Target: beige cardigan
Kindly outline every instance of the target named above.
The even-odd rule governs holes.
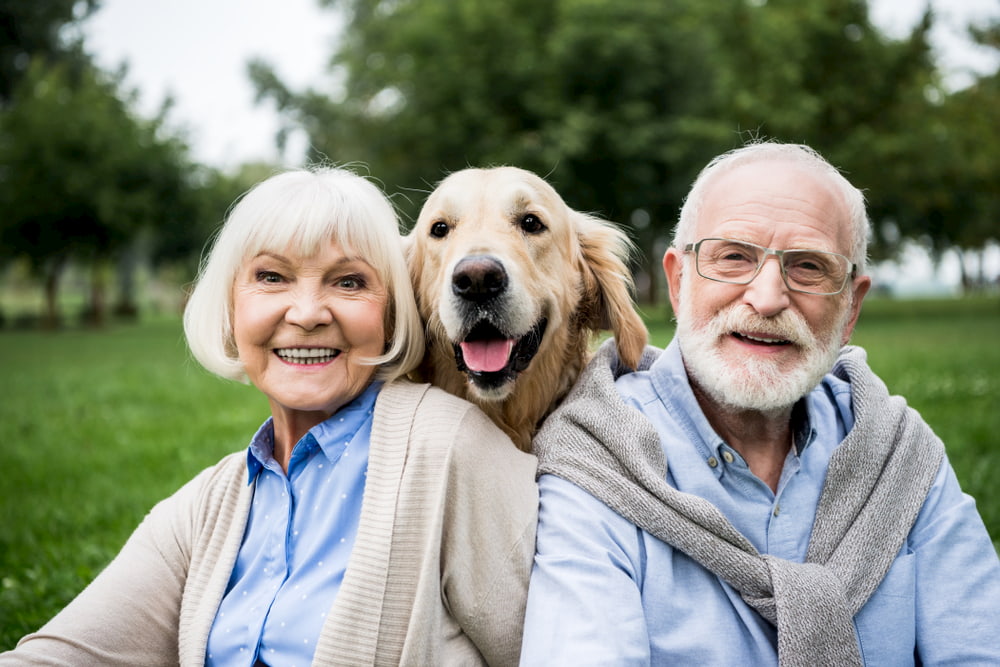
[[[533,555],[537,505],[534,457],[520,452],[477,408],[436,388],[399,381],[385,385],[376,402],[369,464],[358,535],[340,591],[320,633],[314,665],[515,665],[518,659],[527,586]],[[252,495],[243,452],[228,456],[153,508],[111,564],[67,607],[36,633],[23,638],[15,651],[0,656],[0,665],[30,664],[101,665],[203,665],[208,635],[242,541]]]

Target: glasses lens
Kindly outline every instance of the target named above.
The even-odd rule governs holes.
[[[752,245],[736,241],[721,239],[705,239],[701,241],[698,251],[697,260],[699,273],[706,278],[723,282],[740,283],[749,282],[755,274],[763,256],[762,249]]]
[[[831,252],[808,250],[788,250],[783,255],[785,274],[790,288],[809,293],[825,294],[839,291],[845,283],[849,269],[849,260],[844,256]]]
[[[816,250],[796,250],[774,251],[748,243],[728,239],[710,238],[701,240],[697,245],[697,268],[700,275],[711,280],[737,284],[746,284],[753,280],[762,263],[768,254],[777,254],[781,256],[786,284],[792,290],[812,294],[836,294],[845,286],[852,265],[846,256],[835,253]]]

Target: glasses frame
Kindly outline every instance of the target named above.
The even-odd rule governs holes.
[[[821,296],[833,296],[842,293],[852,279],[856,277],[857,265],[844,255],[830,251],[800,248],[781,250],[769,248],[745,241],[718,237],[707,237],[697,242],[684,245],[683,252],[694,254],[696,270],[700,277],[725,284],[748,285],[758,276],[768,256],[773,255],[777,257],[783,282],[790,291],[805,294]],[[818,292],[805,290],[792,286],[789,281],[783,260],[783,256],[788,252],[818,252],[841,257],[847,262],[848,270],[839,289],[832,292]],[[720,241],[740,244],[759,249],[763,254],[754,272],[745,280],[727,280],[709,276],[702,273],[699,260],[701,245],[708,241]]]

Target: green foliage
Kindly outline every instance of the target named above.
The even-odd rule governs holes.
[[[404,211],[413,217],[429,187],[447,172],[468,166],[510,163],[547,175],[573,207],[598,213],[629,226],[645,255],[640,269],[659,275],[657,243],[670,232],[681,200],[698,170],[714,155],[758,136],[814,145],[866,192],[877,232],[871,252],[878,258],[892,254],[901,237],[929,240],[938,252],[951,247],[979,248],[996,234],[995,213],[1000,196],[989,180],[997,172],[1000,132],[993,118],[996,86],[987,77],[969,91],[953,94],[942,86],[927,39],[935,19],[929,9],[905,39],[890,39],[871,24],[866,0],[679,0],[672,2],[581,0],[440,3],[433,0],[327,0],[323,3],[347,14],[347,27],[331,60],[339,91],[290,90],[263,61],[250,68],[260,96],[273,99],[291,124],[306,128],[317,154],[338,161],[363,161],[385,182],[407,195]],[[983,29],[980,40],[993,45],[993,33]],[[656,303],[652,292],[642,300]]]
[[[15,254],[24,254],[39,268],[50,262],[60,262],[76,247],[105,248],[121,243],[129,232],[130,216],[113,209],[127,209],[128,193],[121,193],[121,204],[111,190],[115,186],[117,161],[127,143],[117,136],[122,127],[129,128],[127,111],[95,70],[87,69],[79,78],[62,66],[51,68],[36,60],[18,90],[17,103],[0,118],[3,142],[0,146],[0,163],[4,172],[2,200],[6,213],[2,229],[4,246]]]
[[[49,66],[42,60],[34,60],[15,91],[11,104],[0,115],[0,204],[5,214],[0,220],[0,258],[26,257],[46,282],[49,301],[48,320],[55,321],[54,303],[59,275],[71,258],[94,266],[92,309],[97,316],[102,315],[104,265],[137,242],[142,233],[161,228],[187,228],[197,212],[185,144],[163,132],[163,119],[146,120],[135,117],[121,91],[120,81],[90,66],[79,67]]]
[[[14,88],[34,60],[44,60],[51,62],[79,60],[80,56],[78,45],[65,42],[60,33],[65,26],[81,19],[96,10],[99,0],[32,0],[28,2],[21,0],[0,0],[0,108],[6,103]]]
[[[406,191],[426,188],[449,171],[472,165],[511,163],[551,176],[578,208],[625,216],[642,203],[659,221],[670,218],[670,209],[683,190],[672,173],[680,163],[688,174],[707,155],[701,142],[707,132],[718,142],[723,132],[704,123],[707,55],[698,28],[705,16],[698,1],[618,3],[595,0],[566,0],[554,3],[469,1],[455,4],[416,0],[402,3],[359,0],[340,4],[353,18],[333,61],[344,77],[344,95],[331,101],[313,91],[298,93],[288,90],[262,62],[251,70],[262,95],[270,95],[295,121],[305,126],[317,151],[337,161],[362,159],[381,179]],[[412,215],[421,202],[420,196],[406,210]]]
[[[193,279],[197,272],[199,261],[208,241],[221,225],[229,209],[237,199],[251,187],[274,173],[274,166],[252,163],[244,165],[233,174],[202,168],[193,168],[193,175],[198,178],[178,198],[163,198],[171,203],[163,213],[172,219],[157,225],[150,249],[150,258],[154,266],[180,265],[187,281]]]

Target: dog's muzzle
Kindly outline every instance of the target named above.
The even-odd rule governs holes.
[[[547,318],[540,319],[524,335],[516,336],[504,330],[506,322],[502,312],[503,297],[507,296],[508,276],[501,262],[489,255],[471,255],[461,260],[455,267],[452,277],[452,292],[464,305],[464,309],[472,325],[454,347],[457,369],[466,373],[476,387],[485,393],[494,392],[512,382],[519,373],[527,369],[538,350],[547,325]]]
[[[526,334],[516,339],[508,338],[494,326],[486,322],[477,323],[461,343],[454,345],[454,350],[457,368],[468,375],[473,384],[485,391],[495,390],[514,380],[519,373],[527,369],[537,353],[547,325],[547,319],[543,318]]]

